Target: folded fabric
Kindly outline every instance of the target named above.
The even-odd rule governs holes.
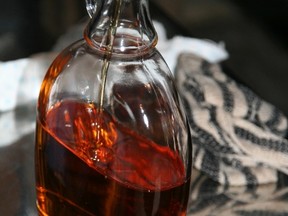
[[[11,61],[4,62],[0,62],[0,112],[8,111],[14,109],[18,106],[28,103],[32,101],[35,101],[39,93],[40,85],[47,70],[56,55],[55,53],[42,53],[36,54],[30,57]]]
[[[184,102],[191,128],[194,157],[194,167],[207,175],[214,180],[225,185],[254,185],[273,182],[277,182],[277,172],[282,172],[288,174],[288,143],[285,137],[287,130],[287,119],[277,108],[260,98],[251,90],[245,86],[237,82],[223,72],[219,64],[210,63],[195,54],[187,53],[182,53],[178,59],[178,63],[175,73],[176,83]]]
[[[55,53],[40,53],[27,58],[0,63],[0,140],[0,147],[11,145],[22,137],[34,131],[35,129],[35,114],[36,100],[38,96],[41,83],[46,72],[50,64],[55,57]]]

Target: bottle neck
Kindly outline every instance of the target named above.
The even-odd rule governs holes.
[[[102,1],[98,1],[94,8],[94,12],[92,17],[84,32],[84,38],[91,47],[105,53],[131,55],[140,55],[149,52],[149,50],[155,47],[157,42],[157,35],[150,17],[147,0],[106,0]]]

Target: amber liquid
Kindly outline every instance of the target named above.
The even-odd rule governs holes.
[[[39,215],[62,216],[66,215],[127,216],[148,216],[152,215],[169,216],[186,215],[189,189],[189,182],[186,178],[183,164],[177,153],[166,147],[158,145],[120,125],[109,115],[104,111],[99,112],[93,105],[69,100],[58,104],[47,113],[45,126],[38,121],[37,125],[36,150],[36,172],[37,194],[37,204]]]

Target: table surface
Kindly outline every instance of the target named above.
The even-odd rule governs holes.
[[[273,43],[268,42],[267,35],[263,34],[262,30],[247,22],[246,18],[231,4],[221,7],[214,2],[212,6],[210,1],[202,1],[202,4],[194,4],[200,1],[170,0],[154,0],[153,2],[159,6],[165,12],[184,34],[190,34],[202,38],[207,38],[219,41],[224,40],[232,58],[229,63],[236,77],[252,86],[266,98],[287,112],[288,108],[287,102],[283,102],[283,90],[287,89],[286,78],[288,73],[284,74],[283,69],[287,64],[287,54]],[[28,105],[24,105],[10,112],[0,113],[0,198],[0,215],[7,216],[30,216],[37,215],[35,204],[34,154],[35,102]],[[194,172],[194,179],[191,194],[191,202],[189,206],[189,215],[245,215],[249,216],[272,215],[288,215],[288,181],[286,176],[280,175],[278,183],[253,187],[223,187],[208,179],[204,176]],[[242,36],[242,43],[237,43],[239,36],[232,38],[233,33]],[[260,50],[264,48],[272,56],[268,57]],[[185,9],[180,15],[177,11]],[[227,21],[227,17],[234,18]],[[272,76],[277,78],[272,81]],[[242,31],[247,32],[244,36]],[[272,87],[270,92],[268,86]],[[221,3],[226,1],[217,1]]]

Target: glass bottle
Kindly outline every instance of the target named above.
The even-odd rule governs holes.
[[[147,0],[86,0],[88,12],[92,17],[84,32],[84,39],[76,42],[67,48],[54,60],[45,77],[41,87],[37,110],[36,145],[35,153],[37,204],[39,215],[78,215],[117,216],[186,215],[191,175],[192,150],[187,122],[176,91],[171,73],[156,48],[157,36],[149,15]]]

